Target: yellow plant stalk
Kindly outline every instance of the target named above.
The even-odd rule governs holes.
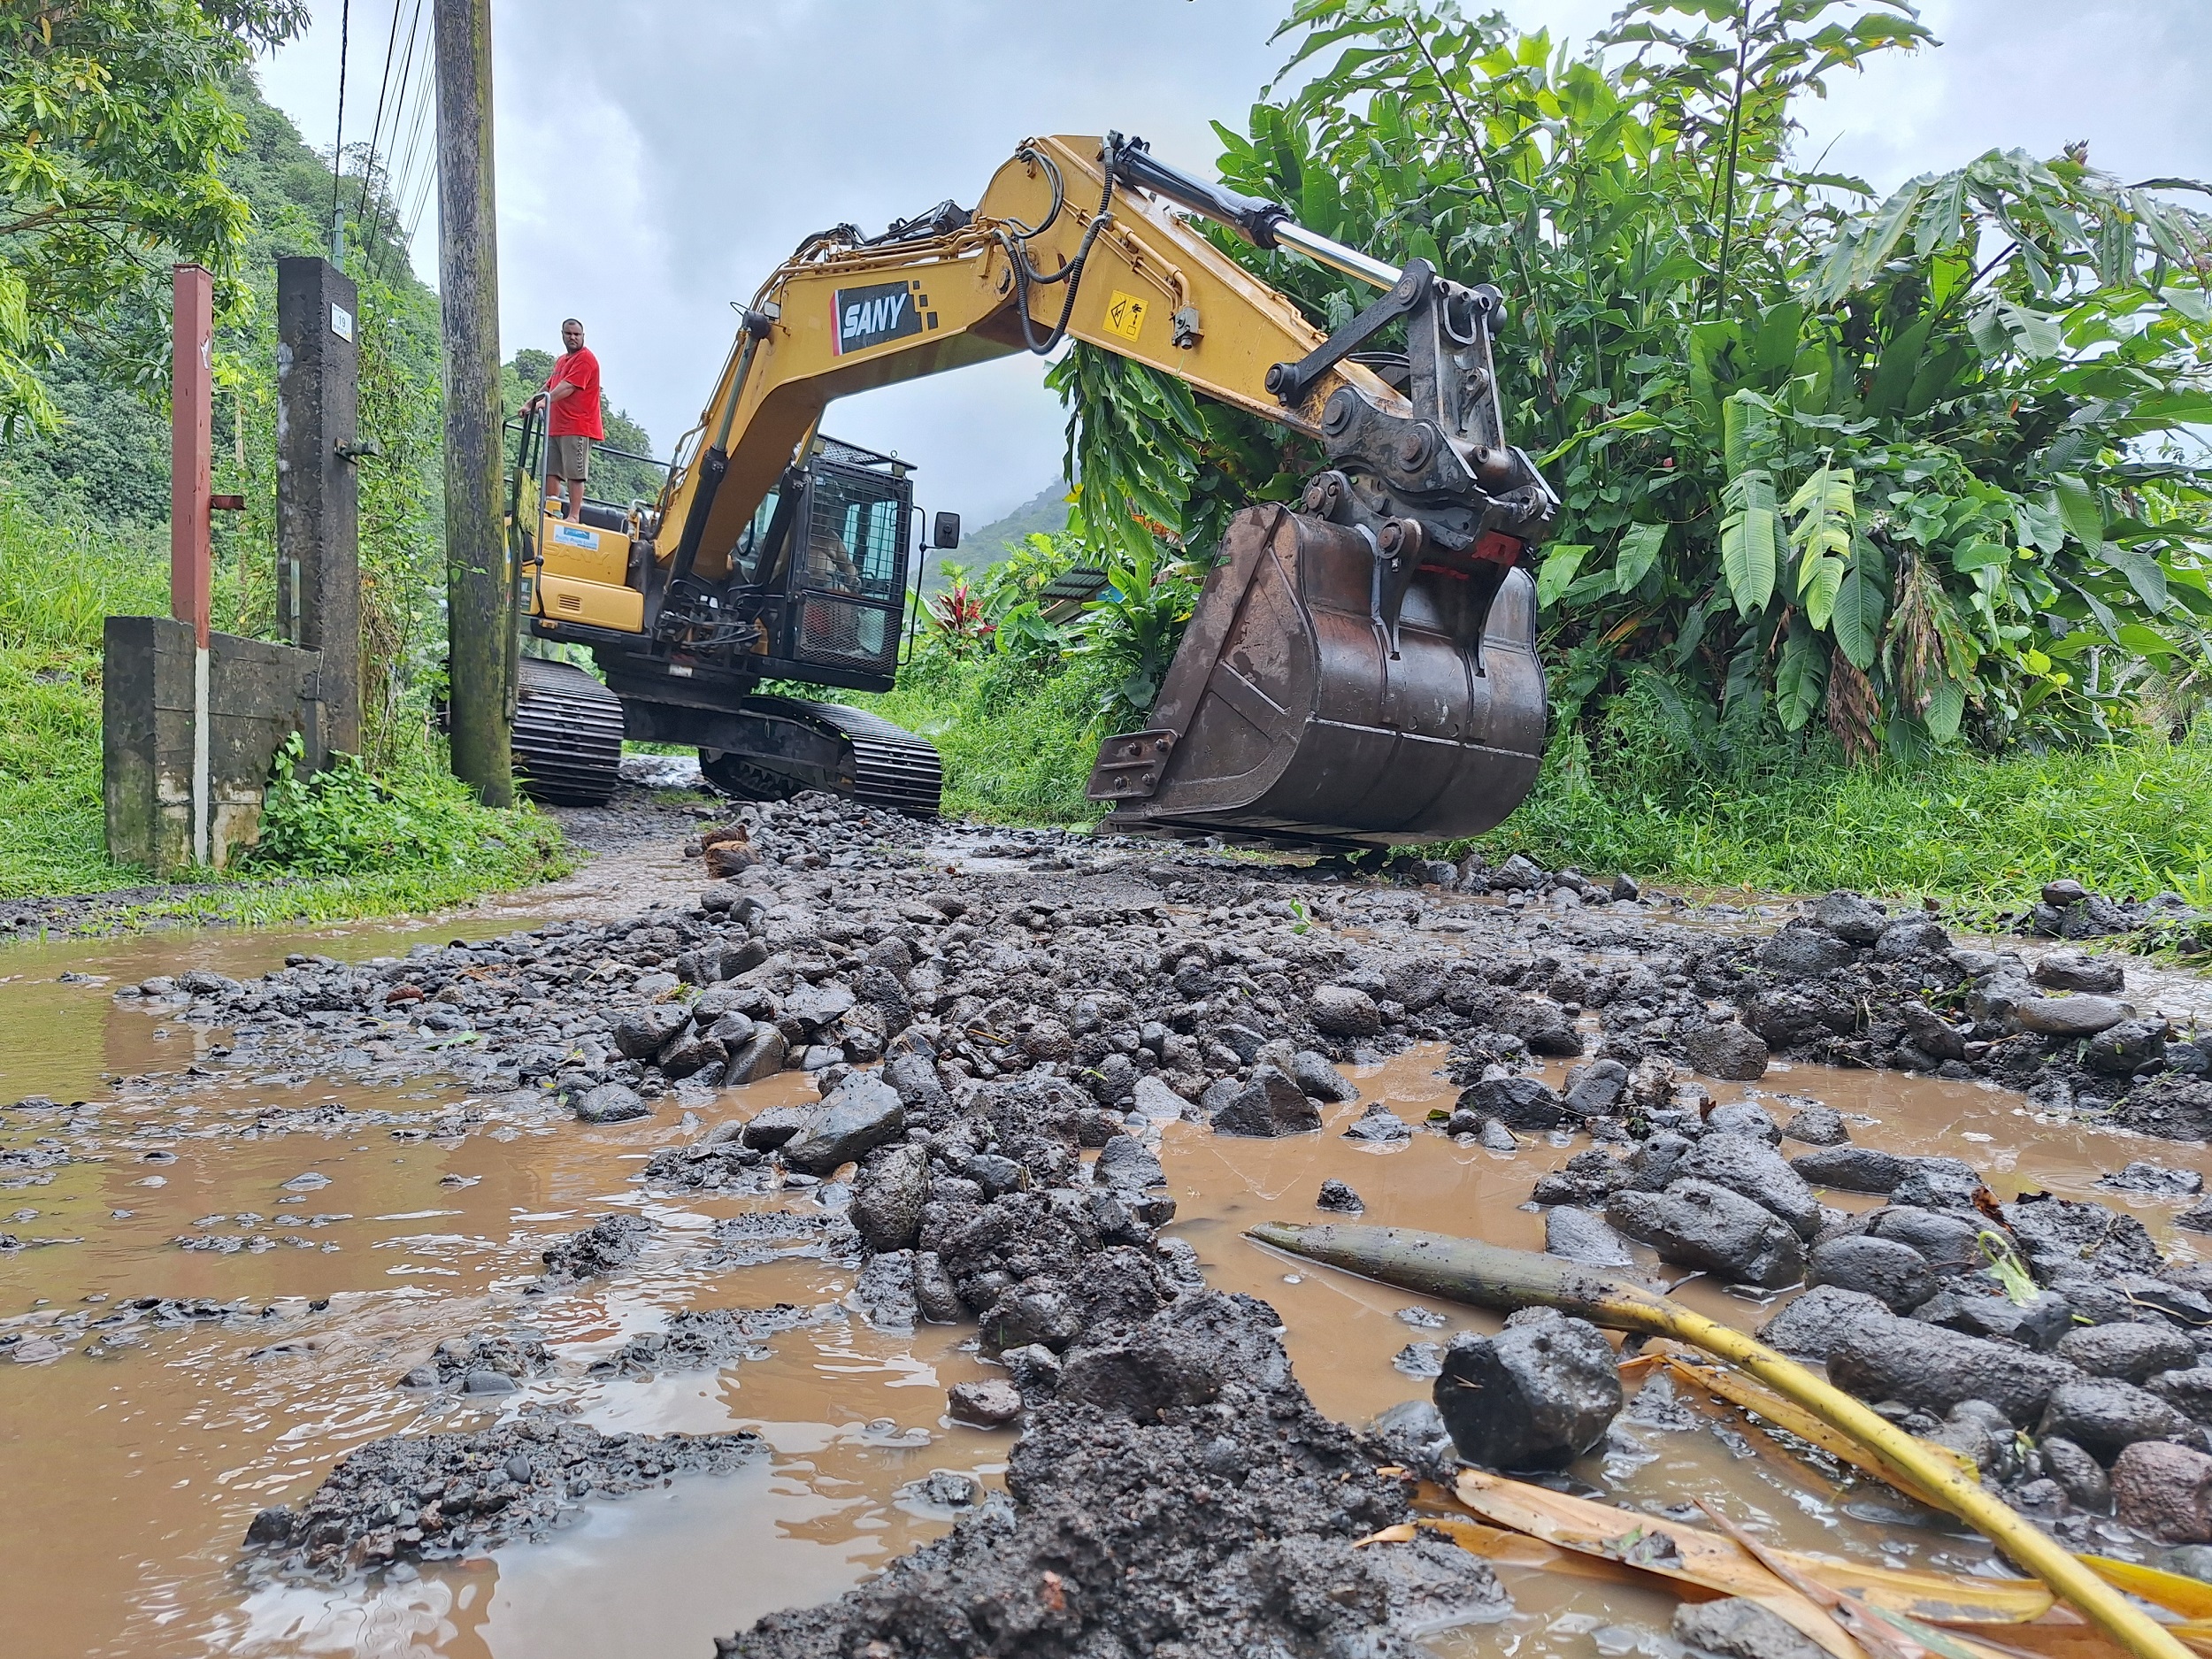
[[[1452,1300],[1508,1311],[1532,1305],[1551,1306],[1603,1326],[1674,1338],[1732,1363],[1863,1446],[1888,1479],[1973,1525],[2022,1569],[2035,1575],[2135,1659],[2192,1659],[2192,1649],[2092,1569],[1982,1487],[1955,1457],[1890,1424],[1862,1402],[1740,1332],[1616,1277],[1551,1256],[1432,1233],[1372,1226],[1263,1223],[1247,1233],[1259,1242],[1370,1278]]]

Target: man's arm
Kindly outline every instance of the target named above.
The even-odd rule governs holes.
[[[564,380],[549,390],[540,392],[533,396],[526,405],[526,411],[532,412],[549,402],[557,403],[564,401],[579,389],[572,383]]]

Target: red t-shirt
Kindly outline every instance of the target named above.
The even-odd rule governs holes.
[[[549,432],[554,436],[584,436],[598,442],[604,438],[601,412],[600,368],[594,354],[586,347],[557,358],[545,385],[548,390],[565,381],[576,388],[567,397],[550,403]]]

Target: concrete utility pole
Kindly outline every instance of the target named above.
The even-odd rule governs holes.
[[[321,743],[329,751],[360,753],[359,584],[357,546],[357,302],[356,284],[326,260],[309,257],[278,258],[278,603],[280,631],[288,642],[319,652]]]
[[[490,0],[434,0],[444,383],[445,492],[449,642],[449,741],[453,771],[488,805],[509,806],[513,794],[508,718],[507,634],[513,628],[502,516],[501,397],[495,206]]]

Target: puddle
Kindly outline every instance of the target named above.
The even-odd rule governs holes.
[[[81,1240],[0,1256],[0,1330],[81,1332],[134,1297],[206,1298],[242,1308],[232,1320],[127,1326],[42,1364],[0,1360],[0,1557],[10,1563],[10,1651],[33,1655],[360,1654],[597,1659],[612,1653],[710,1654],[710,1640],[773,1609],[833,1595],[949,1524],[899,1489],[940,1469],[997,1482],[1011,1439],[949,1424],[945,1388],[997,1372],[968,1351],[968,1326],[890,1336],[835,1316],[764,1340],[765,1354],[717,1371],[624,1379],[588,1375],[589,1363],[681,1308],[836,1304],[851,1286],[847,1271],[811,1258],[717,1268],[703,1258],[713,1222],[750,1207],[807,1207],[805,1197],[652,1196],[627,1179],[653,1150],[762,1105],[810,1097],[795,1074],[618,1129],[495,1115],[461,1140],[396,1140],[385,1122],[274,1134],[252,1129],[262,1110],[335,1102],[354,1111],[426,1114],[469,1102],[456,1087],[270,1088],[223,1073],[210,1034],[111,1004],[111,986],[193,965],[256,975],[302,949],[341,957],[399,954],[416,940],[483,934],[482,915],[403,928],[357,926],[280,935],[229,932],[18,948],[1,955],[0,1102],[32,1094],[96,1102],[97,1120],[67,1139],[86,1157],[0,1192],[0,1225],[21,1237]],[[1361,1071],[1362,1102],[1333,1109],[1321,1137],[1242,1141],[1171,1125],[1164,1150],[1179,1220],[1216,1286],[1262,1295],[1283,1315],[1297,1372],[1322,1410],[1356,1422],[1428,1387],[1391,1364],[1402,1348],[1497,1325],[1494,1317],[1289,1261],[1240,1238],[1258,1219],[1310,1220],[1321,1179],[1346,1179],[1364,1197],[1366,1219],[1541,1248],[1541,1216],[1523,1207],[1535,1178],[1577,1148],[1538,1144],[1509,1157],[1423,1133],[1390,1151],[1341,1139],[1340,1130],[1378,1097],[1414,1125],[1454,1097],[1433,1047]],[[378,1587],[249,1589],[235,1571],[237,1541],[258,1507],[303,1496],[346,1450],[382,1434],[482,1425],[526,1402],[559,1406],[608,1431],[754,1429],[773,1454],[749,1470],[594,1505],[565,1532]],[[1781,1118],[1806,1098],[1873,1120],[1853,1130],[1867,1144],[1966,1158],[2008,1194],[2032,1186],[2131,1208],[2169,1249],[2198,1245],[2170,1226],[2179,1203],[2095,1191],[2096,1176],[2137,1158],[2212,1169],[2206,1149],[2041,1121],[2004,1091],[1891,1075],[1778,1065],[1759,1086],[1715,1085],[1721,1098],[1759,1098]],[[1882,1487],[1844,1484],[1730,1435],[1630,1429],[1643,1444],[1578,1467],[1617,1500],[1658,1511],[1696,1492],[1778,1541],[1891,1563],[1985,1569],[1979,1542],[1918,1525]],[[1432,1639],[1444,1655],[1584,1655],[1605,1650],[1623,1620],[1664,1628],[1670,1601],[1572,1577],[1508,1570],[1518,1611],[1509,1622]],[[522,1325],[555,1356],[553,1371],[484,1404],[395,1388],[444,1338]],[[657,1224],[644,1258],[611,1281],[526,1297],[547,1243],[617,1208]],[[214,1074],[186,1092],[136,1094],[106,1079],[182,1071],[196,1055]],[[1691,1304],[1748,1327],[1770,1310],[1700,1282],[1679,1293]],[[0,1112],[0,1148],[57,1133],[66,1114]],[[273,1240],[228,1254],[178,1248],[178,1237]],[[109,983],[58,984],[65,969]]]

